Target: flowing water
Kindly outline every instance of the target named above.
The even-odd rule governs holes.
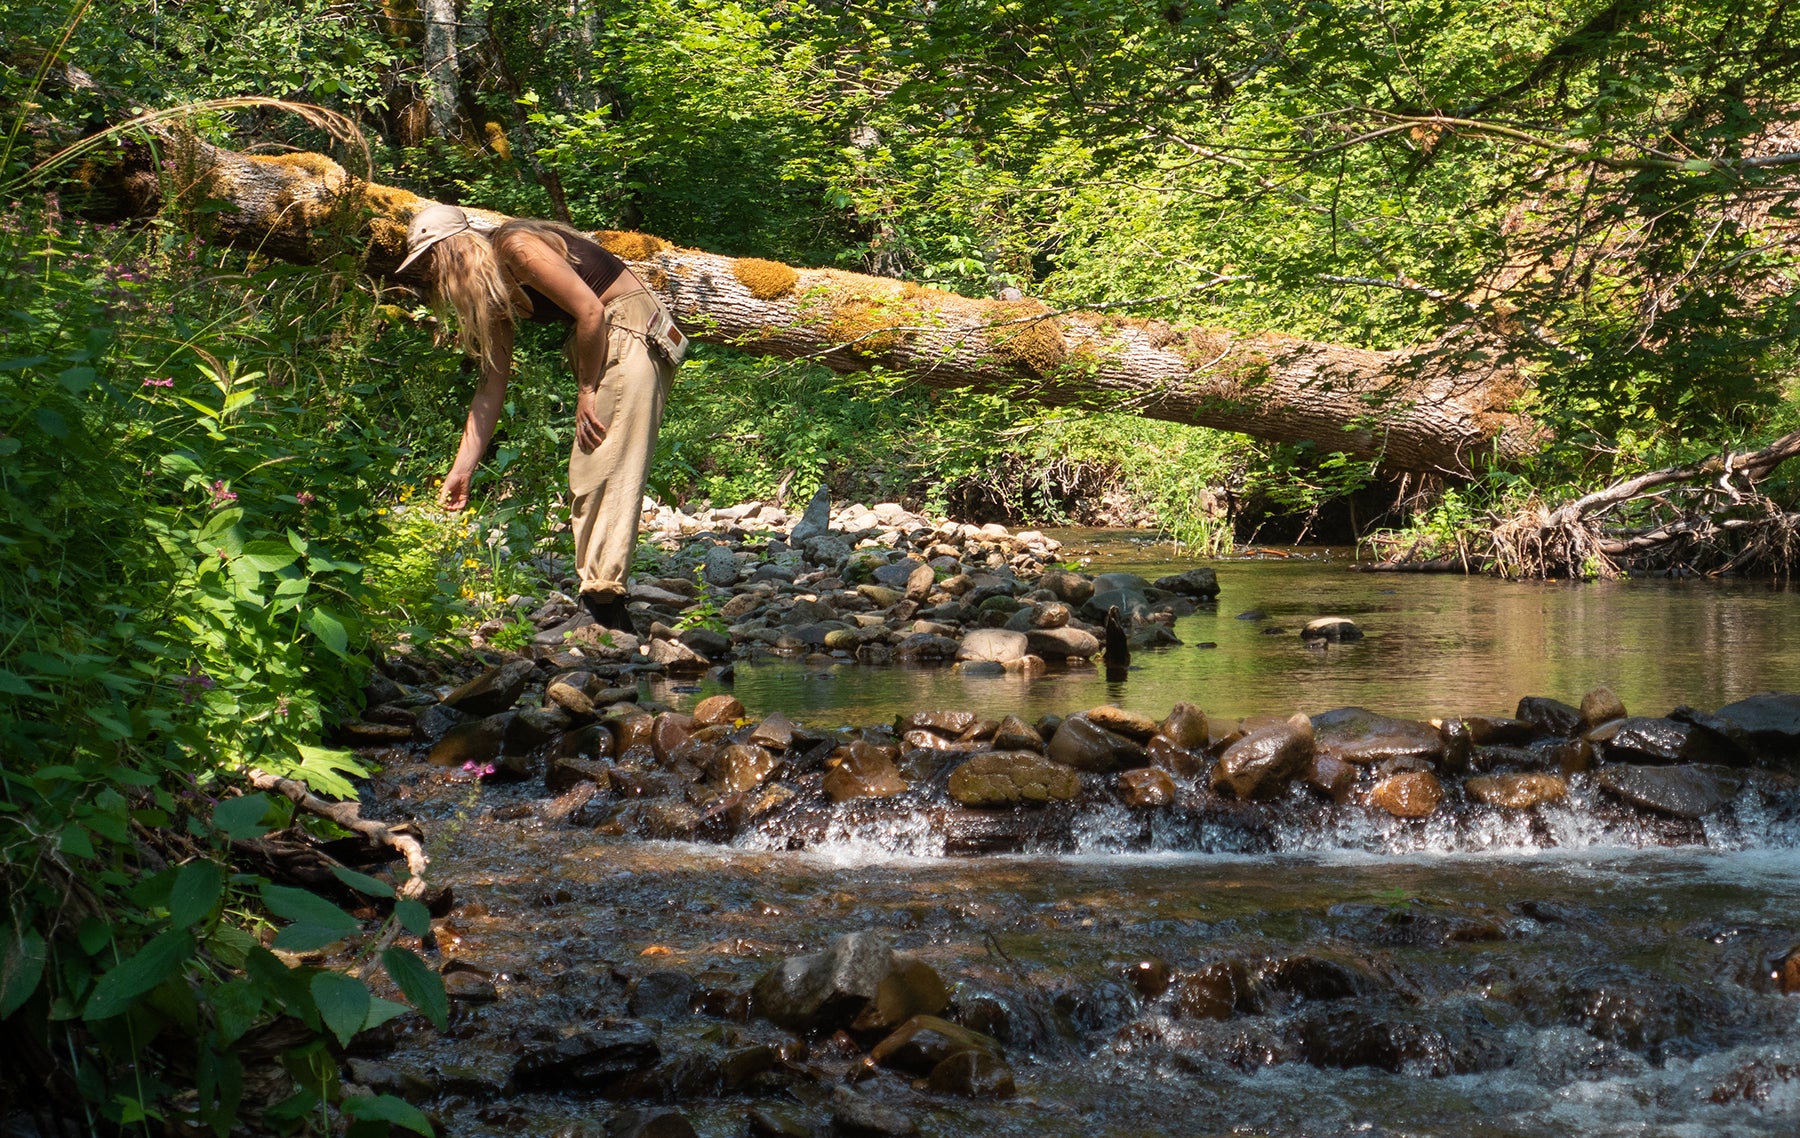
[[[539,790],[448,784],[431,768],[400,766],[388,776],[433,834],[433,858],[460,900],[439,938],[445,957],[491,972],[501,1000],[462,1007],[449,1037],[409,1036],[390,1060],[436,1088],[435,1109],[450,1134],[572,1134],[616,1107],[580,1097],[502,1093],[517,1049],[629,1011],[631,982],[657,973],[684,972],[723,1018],[672,1016],[663,1024],[664,1053],[784,1040],[769,1024],[732,1017],[750,983],[779,959],[859,929],[879,929],[951,982],[959,1016],[1004,1042],[1019,1094],[1001,1102],[943,1097],[883,1072],[857,1089],[908,1114],[925,1134],[1074,1135],[1790,1136],[1800,1132],[1800,995],[1784,995],[1775,975],[1800,941],[1800,816],[1791,782],[1760,783],[1667,849],[1668,833],[1604,804],[1578,781],[1570,800],[1525,820],[1491,811],[1412,822],[1296,799],[1257,854],[1236,853],[1229,833],[1189,829],[1149,837],[1122,811],[1089,815],[1053,853],[946,858],[921,817],[851,813],[792,852],[778,834],[754,833],[730,847],[606,838],[545,818]],[[878,723],[901,711],[948,707],[1031,716],[1113,702],[1160,717],[1179,698],[1223,716],[1365,705],[1391,714],[1508,713],[1525,693],[1571,699],[1604,682],[1635,712],[1658,714],[1683,703],[1710,708],[1759,690],[1800,688],[1800,597],[1761,586],[1641,582],[1576,587],[1350,573],[1337,559],[1220,563],[1220,604],[1176,622],[1185,645],[1143,654],[1123,685],[1080,670],[1030,681],[810,662],[739,663],[735,691],[754,715],[779,710],[816,725]],[[775,1104],[808,1128],[826,1126],[830,1085],[862,1077],[854,1056],[818,1040],[785,1078],[677,1103],[704,1136],[744,1135],[751,1106]],[[1318,614],[1354,617],[1368,639],[1319,653],[1300,646],[1298,626]],[[1098,567],[1163,572],[1151,552],[1125,545]],[[704,694],[660,684],[652,693],[679,702]]]

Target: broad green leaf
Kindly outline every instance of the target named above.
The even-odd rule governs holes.
[[[254,984],[245,978],[229,981],[212,990],[208,997],[214,1011],[215,1021],[223,1043],[229,1045],[254,1026],[265,1002]]]
[[[0,937],[4,937],[4,962],[0,966],[0,1021],[10,1016],[24,1004],[35,991],[41,979],[47,957],[46,942],[35,929],[18,930],[8,924],[0,927]]]
[[[372,997],[368,1016],[363,1025],[364,1030],[372,1029],[412,1010],[407,1005],[377,997]]]
[[[332,873],[346,885],[368,896],[384,898],[391,898],[395,896],[392,886],[377,878],[340,866],[332,866]]]
[[[143,995],[179,971],[183,963],[193,956],[195,945],[194,937],[185,930],[172,930],[158,935],[136,952],[113,967],[96,984],[83,1012],[83,1018],[89,1022],[107,1019],[127,1011],[136,998]]]
[[[343,622],[329,610],[321,607],[314,607],[308,612],[305,622],[308,629],[334,654],[340,656],[345,655],[348,647],[348,632]]]
[[[417,1108],[394,1096],[383,1094],[372,1096],[355,1096],[346,1098],[342,1107],[344,1113],[358,1120],[384,1121],[399,1126],[430,1138],[435,1134],[428,1120]]]
[[[29,695],[34,694],[35,690],[27,681],[10,671],[0,670],[0,694],[21,695]]]
[[[448,1002],[441,976],[430,968],[414,953],[404,947],[392,946],[382,952],[383,965],[407,999],[441,1031],[448,1028]]]
[[[229,839],[238,840],[262,836],[270,829],[262,823],[269,809],[270,799],[262,791],[222,801],[214,810],[214,823]]]
[[[60,851],[75,857],[92,858],[95,853],[90,837],[84,828],[79,823],[71,822],[60,831],[58,840]]]
[[[371,997],[365,984],[359,979],[335,971],[325,970],[313,975],[310,986],[314,1001],[326,1026],[332,1030],[342,1044],[348,1044],[353,1036],[362,1029],[370,1011]]]
[[[212,862],[201,860],[181,866],[170,893],[169,906],[171,925],[176,928],[184,928],[211,915],[221,895],[223,876],[219,866]]]
[[[394,915],[408,932],[421,937],[429,935],[431,931],[431,919],[429,911],[424,904],[412,899],[401,899],[395,903]]]
[[[269,911],[278,917],[319,930],[336,933],[330,940],[341,939],[356,932],[360,926],[356,919],[331,902],[305,889],[269,884],[261,887],[261,896]],[[277,947],[289,948],[289,946],[277,943]]]
[[[298,560],[299,555],[284,541],[260,540],[245,543],[241,558],[260,572],[274,572],[284,568]]]

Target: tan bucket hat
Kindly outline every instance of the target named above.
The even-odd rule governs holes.
[[[396,270],[396,274],[404,271],[435,244],[459,233],[476,231],[466,214],[458,207],[442,204],[434,204],[418,212],[411,220],[408,231],[408,254]]]

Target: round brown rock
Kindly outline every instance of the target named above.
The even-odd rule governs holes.
[[[1401,818],[1423,818],[1434,812],[1442,802],[1443,792],[1441,784],[1435,775],[1428,772],[1409,772],[1394,775],[1377,783],[1370,792],[1371,803],[1390,814]]]
[[[1302,775],[1308,770],[1314,755],[1314,735],[1311,721],[1302,713],[1251,732],[1227,748],[1212,770],[1211,781],[1215,789],[1222,788],[1243,799],[1265,800],[1280,796],[1291,780]]]
[[[1208,741],[1208,724],[1205,712],[1196,705],[1186,702],[1177,702],[1161,725],[1160,732],[1177,746],[1186,749],[1204,748]]]
[[[1158,731],[1158,723],[1147,716],[1111,705],[1104,705],[1088,710],[1085,714],[1089,720],[1110,731],[1142,741],[1147,740]]]
[[[745,716],[745,707],[736,696],[728,694],[717,694],[703,699],[696,705],[692,714],[695,724],[699,726],[707,726],[733,723]]]
[[[1172,780],[1166,771],[1153,767],[1145,767],[1122,772],[1119,776],[1119,791],[1126,805],[1133,808],[1159,808],[1169,806],[1175,800],[1175,788]]]

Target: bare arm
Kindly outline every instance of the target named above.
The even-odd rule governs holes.
[[[604,368],[606,352],[604,303],[575,271],[570,263],[534,235],[516,235],[495,251],[516,280],[536,290],[574,318],[572,353],[578,385],[576,441],[584,451],[591,451],[602,442],[608,425],[600,421],[596,412],[598,392]]]
[[[496,367],[486,370],[472,400],[457,454],[440,490],[439,503],[445,510],[456,511],[467,506],[472,476],[493,435],[504,401],[512,357],[513,329],[508,322],[497,322],[494,332]]]

